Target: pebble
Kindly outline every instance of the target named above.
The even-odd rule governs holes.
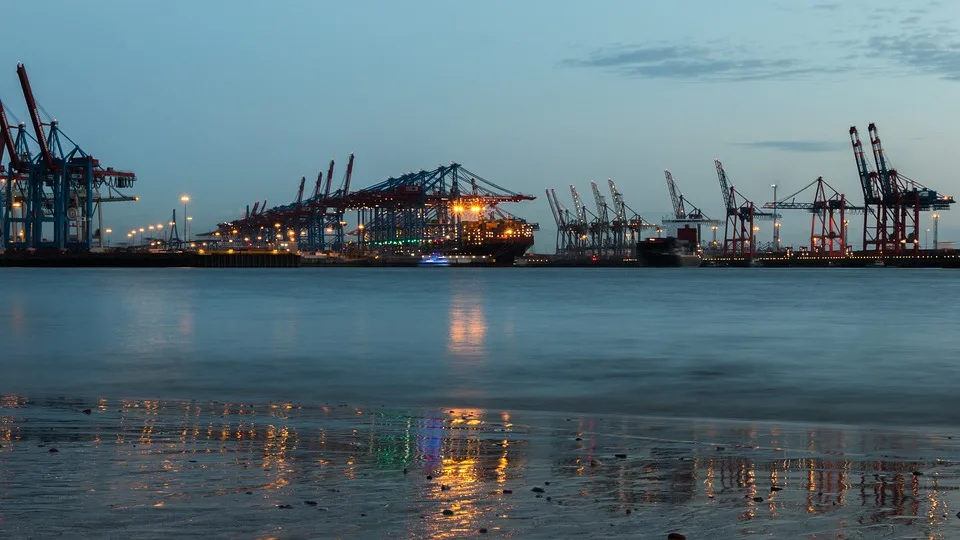
[[[578,441],[582,441],[582,438],[580,437],[576,437],[576,439],[574,440]]]
[[[92,414],[92,410],[89,408],[82,410],[83,414],[89,415]]]
[[[678,533],[673,532],[675,533],[670,533],[667,537],[668,540],[686,540],[686,539],[685,535]]]
[[[755,502],[763,502],[763,498],[761,497],[754,497],[753,500]]]
[[[622,453],[617,453],[619,454],[615,454],[615,457],[621,459],[626,459],[627,455]]]
[[[601,465],[602,464],[600,461],[595,459],[591,459],[590,462],[590,466],[593,467],[597,467]]]
[[[485,534],[489,531],[485,528],[480,528],[478,532],[481,534]]]
[[[50,448],[49,451],[51,453],[56,453],[60,451],[56,448]]]
[[[277,505],[277,508],[282,509],[291,509],[293,508],[292,505],[286,504],[280,504],[282,505]]]
[[[404,475],[408,474],[408,469],[406,468],[404,468],[403,471],[402,471]]]
[[[510,489],[503,489],[502,492],[504,494],[511,494],[514,492]]]
[[[447,485],[441,485],[441,489],[442,491],[446,491],[451,489],[451,487]]]
[[[544,493],[545,490],[543,488],[537,487],[533,487],[531,491],[537,493]]]
[[[915,476],[922,476],[923,474],[922,472],[918,471],[913,471],[912,475],[913,474]]]
[[[547,486],[548,486],[552,483],[548,481],[546,481],[543,483]]]
[[[781,491],[784,488],[776,486],[771,486],[770,491],[773,492]]]
[[[448,509],[444,509],[442,513],[442,514],[446,516],[450,516],[454,515],[454,514],[453,510]]]
[[[433,476],[431,475],[427,475],[426,478],[428,480],[432,480],[433,478]]]
[[[246,491],[245,494],[250,495],[254,494],[253,493],[252,491]]]
[[[317,506],[318,503],[315,501],[310,500],[306,500],[305,502],[304,500],[304,504],[311,506]]]

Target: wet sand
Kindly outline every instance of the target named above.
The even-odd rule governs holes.
[[[387,407],[360,408],[344,404],[320,405],[65,399],[37,401],[10,394],[0,400],[0,533],[5,538],[54,537],[138,537],[186,536],[268,538],[567,537],[665,538],[674,531],[692,538],[774,537],[783,538],[960,538],[959,452],[956,435],[947,428],[903,429],[587,415],[572,416],[483,410],[393,410]]]

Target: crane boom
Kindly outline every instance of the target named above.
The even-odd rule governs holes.
[[[561,204],[554,188],[551,188],[550,191],[554,204],[557,209],[562,224],[565,225],[567,224],[567,218],[569,215],[569,210],[567,209]]]
[[[558,227],[562,226],[558,212],[557,208],[554,206],[554,202],[551,198],[549,189],[545,189],[545,194],[553,217]]]
[[[858,133],[856,126],[851,126],[849,132],[862,189],[864,196],[865,203],[869,204],[879,199],[879,194],[873,181],[873,177],[877,174],[869,170],[869,169]]]
[[[350,184],[351,181],[354,163],[354,155],[352,152],[349,157],[344,183],[342,196],[346,196],[349,192]]]
[[[313,193],[312,199],[316,199],[320,194],[322,189],[323,179],[323,175],[322,171],[319,171],[317,177],[315,187]]]
[[[726,210],[735,209],[734,201],[731,200],[730,189],[726,174],[724,170],[721,162],[719,159],[715,159],[714,161],[721,189]]]
[[[597,210],[597,216],[602,222],[606,223],[607,221],[606,202],[600,191],[596,181],[591,181],[591,186]]]
[[[893,192],[894,185],[891,179],[891,172],[887,166],[886,160],[875,123],[870,123],[868,127],[868,133],[870,137],[873,152],[877,168],[881,181],[881,185],[884,196],[890,196]]]
[[[5,112],[2,101],[0,101],[0,162],[5,148],[10,157],[11,170],[19,172],[21,168],[20,157],[17,153],[14,144],[14,139],[12,135],[12,131]]]
[[[580,224],[585,226],[587,221],[586,216],[586,210],[582,203],[579,195],[574,185],[570,184],[571,195],[574,202],[576,215],[578,220]]]
[[[622,194],[618,191],[614,182],[612,179],[608,179],[608,184],[614,203],[614,209],[616,216],[616,220],[621,222],[626,220],[626,210],[624,200]]]
[[[49,168],[53,168],[54,164],[52,154],[43,130],[37,106],[24,65],[18,62],[17,71],[21,86],[24,95],[40,149],[42,158],[45,165]]]
[[[669,170],[665,170],[664,172],[674,210],[675,218],[678,219],[684,219],[686,215],[682,197],[678,196],[675,184],[671,173]]]
[[[331,184],[333,175],[335,162],[331,159],[329,166],[327,177],[326,185],[324,193],[324,201],[329,197],[331,188]]]

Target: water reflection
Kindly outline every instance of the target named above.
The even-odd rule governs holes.
[[[482,305],[483,299],[481,295],[458,292],[452,295],[449,313],[449,328],[448,351],[458,357],[467,358],[482,358],[486,352],[485,341],[487,330],[487,323]]]
[[[224,529],[260,536],[282,535],[329,534],[381,537],[385,535],[442,538],[473,535],[481,528],[511,536],[536,531],[548,536],[589,533],[601,525],[614,533],[682,529],[728,537],[744,528],[795,537],[801,522],[843,535],[881,524],[896,534],[940,538],[958,534],[958,448],[951,439],[933,434],[787,429],[777,426],[680,423],[639,419],[555,418],[466,409],[419,415],[337,406],[307,407],[289,403],[257,404],[97,399],[91,407],[81,400],[32,401],[22,396],[0,396],[0,474],[5,500],[0,523],[22,523],[41,536],[74,534],[89,512],[122,509],[131,517],[111,522],[109,533],[166,533],[173,529],[170,520],[152,509],[174,512],[215,534]],[[57,474],[56,485],[40,480]]]

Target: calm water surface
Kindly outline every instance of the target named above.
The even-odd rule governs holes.
[[[317,269],[279,270],[145,269],[1,269],[0,282],[0,392],[40,399],[56,397],[272,401],[426,407],[454,407],[872,424],[953,425],[960,416],[960,365],[957,342],[960,272],[949,270],[863,269],[792,270],[754,269],[434,269]]]

